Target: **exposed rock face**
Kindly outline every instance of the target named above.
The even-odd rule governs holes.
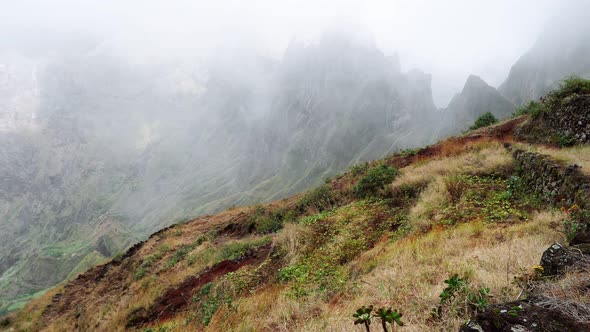
[[[550,110],[540,115],[525,125],[517,132],[517,136],[522,139],[535,142],[557,143],[561,139],[567,139],[570,144],[576,143],[581,144],[590,143],[590,95],[573,95],[564,99],[559,107]]]
[[[481,78],[471,75],[467,80],[461,93],[456,95],[451,101],[445,111],[444,110],[447,125],[446,134],[452,133],[455,128],[467,129],[478,117],[487,112],[494,114],[497,118],[502,119],[509,117],[514,111],[515,107],[509,100],[504,97],[494,88],[485,83]]]
[[[532,48],[513,65],[507,78],[498,89],[501,93],[518,106],[522,105],[531,100],[537,100],[548,92],[560,81],[569,76],[574,75],[590,78],[590,32],[588,20],[584,15],[586,11],[581,11],[568,20],[564,20],[560,23],[550,25],[541,38],[539,38]]]
[[[556,310],[547,309],[525,301],[517,301],[515,302],[505,303],[492,306],[483,312],[479,313],[459,330],[462,332],[538,332],[571,332],[588,331],[590,328],[590,324],[578,322]]]
[[[583,262],[584,258],[583,254],[578,250],[563,247],[562,245],[556,243],[552,245],[543,253],[540,264],[543,268],[543,276],[556,276],[564,273],[567,269]]]
[[[590,206],[590,184],[588,180],[580,171],[578,166],[574,165],[565,166],[554,161],[546,156],[521,150],[514,150],[513,155],[519,164],[521,170],[520,175],[524,186],[528,189],[539,195],[546,202],[555,204],[564,201],[569,204],[577,204],[582,208]]]

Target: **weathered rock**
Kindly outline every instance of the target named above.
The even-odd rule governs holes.
[[[580,167],[576,165],[564,165],[553,160],[545,155],[517,149],[513,151],[513,156],[518,163],[523,187],[528,191],[535,193],[544,201],[551,204],[560,204],[564,203],[572,205],[576,204],[582,209],[590,207],[590,180],[580,171]],[[590,220],[579,220],[579,222],[590,223]]]
[[[512,302],[494,305],[489,308],[485,311],[478,314],[461,328],[459,332],[534,332],[538,331],[549,332],[571,332],[590,331],[590,324],[578,322],[557,310],[548,309],[523,301]]]
[[[516,131],[516,136],[521,139],[535,143],[557,143],[561,140],[568,141],[569,144],[586,144],[590,143],[590,95],[577,95],[575,94],[564,99],[559,107],[550,110],[533,119]]]
[[[543,253],[540,264],[544,270],[543,272],[544,276],[556,276],[564,273],[566,269],[582,261],[584,255],[578,250],[573,250],[565,247],[557,243],[554,243]]]

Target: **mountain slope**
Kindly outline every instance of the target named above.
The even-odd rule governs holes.
[[[244,50],[228,51],[202,63],[146,64],[130,63],[98,49],[70,56],[56,56],[35,60],[1,56],[0,60],[9,64],[0,71],[0,98],[5,101],[0,112],[0,224],[0,312],[14,308],[32,295],[61,281],[89,262],[112,257],[132,243],[171,223],[234,206],[270,201],[300,192],[343,170],[357,161],[381,157],[395,150],[432,142],[435,138],[433,131],[421,130],[431,124],[423,121],[434,111],[430,88],[430,76],[416,71],[402,73],[396,60],[386,56],[363,38],[351,40],[338,33],[329,33],[316,45],[292,45],[281,61],[271,60]],[[108,250],[92,233],[103,220],[108,220],[118,234],[104,233],[111,243]]]
[[[497,90],[486,83],[480,78],[474,75],[470,75],[467,80],[461,93],[454,96],[444,112],[445,121],[442,122],[449,127],[443,130],[447,135],[453,133],[458,128],[467,129],[479,117],[485,113],[490,112],[500,119],[505,119],[511,116],[515,110],[515,106],[507,99],[500,94]]]
[[[490,304],[510,303],[523,294],[528,296],[520,310],[539,308],[539,296],[548,301],[566,301],[578,309],[578,314],[554,308],[545,317],[558,317],[559,325],[550,331],[577,331],[589,328],[590,312],[584,300],[588,289],[571,296],[589,277],[587,270],[571,270],[564,277],[568,285],[537,278],[535,270],[543,251],[553,243],[569,240],[588,223],[586,210],[590,204],[590,175],[567,163],[583,161],[585,167],[590,152],[587,146],[561,149],[517,141],[513,134],[532,122],[525,116],[447,140],[420,150],[399,154],[368,164],[360,164],[312,191],[266,205],[231,209],[220,214],[200,218],[161,230],[109,263],[94,268],[48,293],[5,321],[10,330],[125,330],[299,330],[303,331],[348,330],[354,328],[352,314],[362,305],[391,306],[402,311],[407,330],[457,330],[473,312],[482,312]],[[451,284],[454,273],[464,284],[462,291],[445,300],[443,289]],[[547,274],[552,266],[543,264]]]

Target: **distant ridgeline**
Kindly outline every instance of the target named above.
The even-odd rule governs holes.
[[[403,149],[420,147],[469,128],[478,117],[489,112],[498,119],[504,119],[529,100],[536,100],[567,75],[587,76],[590,72],[587,36],[579,34],[567,39],[567,49],[556,43],[556,36],[545,36],[514,65],[507,80],[497,90],[475,76],[469,76],[462,91],[454,97],[446,109],[436,109],[432,99],[431,76],[417,70],[401,72],[398,56],[386,56],[362,36],[352,40],[333,32],[325,35],[317,45],[290,44],[280,62],[247,53],[221,55],[206,68],[193,64],[129,66],[114,57],[97,51],[84,55],[35,61],[19,56],[0,56],[0,233],[0,312],[19,308],[34,295],[91,266],[113,256],[154,231],[182,220],[236,206],[272,201],[304,191],[360,162],[380,158]],[[586,141],[589,132],[576,128],[557,138],[565,143]],[[560,125],[552,122],[548,128],[559,129]],[[562,111],[574,116],[575,109]]]

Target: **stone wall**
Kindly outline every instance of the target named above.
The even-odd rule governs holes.
[[[516,132],[516,136],[521,139],[535,143],[543,142],[548,143],[567,143],[572,144],[576,143],[581,144],[585,144],[590,143],[590,95],[574,95],[564,99],[561,106],[542,114],[535,119],[531,120]]]
[[[580,167],[576,165],[567,165],[554,161],[548,156],[522,150],[514,150],[513,155],[519,166],[521,180],[526,189],[531,191],[538,195],[546,202],[552,204],[559,204],[563,201],[569,205],[576,204],[585,209],[590,209],[590,180],[580,171]]]

